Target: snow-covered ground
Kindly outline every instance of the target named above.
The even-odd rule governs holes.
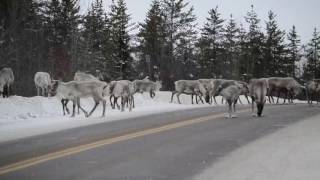
[[[320,178],[320,165],[319,167],[320,158],[319,154],[320,150],[320,140],[319,142],[320,133],[319,129],[320,125],[320,116],[316,116],[285,128],[251,143],[243,147],[236,150],[195,177],[194,180],[277,180],[314,180]]]
[[[6,99],[0,98],[0,142],[36,135],[82,126],[99,123],[124,119],[134,117],[157,113],[173,111],[192,108],[196,108],[208,106],[209,105],[191,105],[190,96],[185,95],[181,95],[182,105],[177,104],[176,98],[174,98],[174,103],[169,103],[171,95],[171,92],[158,92],[155,98],[151,99],[147,93],[141,94],[136,94],[135,97],[136,108],[131,112],[121,112],[118,110],[112,110],[108,101],[107,105],[106,118],[101,118],[102,109],[101,104],[90,118],[85,118],[83,114],[78,115],[74,118],[62,115],[62,109],[60,100],[55,97],[49,97],[51,98],[37,96],[28,98],[29,97],[13,96]],[[94,104],[93,100],[89,98],[81,100],[81,104],[88,112],[92,108]],[[69,101],[69,109],[72,110],[72,103]],[[221,100],[218,96],[218,101],[221,102]]]

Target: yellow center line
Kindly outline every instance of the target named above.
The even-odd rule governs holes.
[[[73,147],[47,154],[20,161],[15,163],[0,167],[0,175],[1,175],[15,171],[33,166],[52,160],[79,153],[93,149],[103,146],[113,144],[119,142],[125,141],[136,138],[141,137],[174,129],[202,122],[221,117],[223,117],[223,113],[218,113],[220,114],[210,115],[206,116],[187,120],[170,124],[165,125],[158,127],[144,130],[136,132],[123,135],[117,137],[100,140],[90,143]],[[238,110],[239,113],[247,112],[250,109]]]

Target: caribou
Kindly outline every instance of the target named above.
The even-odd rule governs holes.
[[[219,93],[218,89],[220,85],[223,88],[225,88],[232,85],[237,85],[238,87],[240,83],[241,90],[239,95],[244,95],[249,103],[250,103],[249,98],[248,100],[248,95],[249,91],[248,84],[244,82],[240,81],[233,80],[219,79],[214,79],[211,81],[213,89],[211,94],[216,105],[217,103],[215,97],[219,95]],[[242,104],[241,100],[239,98],[239,102]],[[221,101],[222,105],[223,103],[223,99]]]
[[[181,102],[179,97],[182,93],[183,94],[191,95],[191,101],[193,105],[193,96],[195,95],[199,97],[203,104],[203,101],[201,97],[204,96],[207,102],[209,103],[209,93],[205,88],[202,83],[199,82],[199,80],[177,80],[179,81],[175,81],[175,89],[173,92],[172,90],[171,101],[170,101],[172,104],[174,95],[178,96],[177,97],[178,103],[181,104]],[[196,101],[198,104],[198,102],[196,97]]]
[[[249,93],[252,99],[251,108],[252,106],[252,115],[255,116],[254,109],[254,103],[256,103],[257,109],[257,116],[260,117],[262,116],[262,112],[266,101],[266,96],[269,88],[268,81],[266,78],[263,78],[259,79],[251,79],[249,83]]]
[[[311,106],[313,104],[313,100],[316,100],[317,104],[319,103],[320,89],[320,79],[315,79],[313,80],[312,80],[306,83],[306,92],[308,104]]]
[[[106,82],[98,81],[75,81],[65,82],[57,81],[54,86],[56,87],[56,94],[59,98],[60,97],[63,109],[63,113],[65,116],[65,110],[68,112],[67,104],[70,99],[73,103],[73,111],[71,117],[75,117],[75,106],[77,105],[84,113],[86,117],[87,117],[91,116],[100,102],[102,102],[103,108],[102,117],[105,117],[106,101],[103,97],[109,95],[109,90],[108,85]],[[85,98],[87,97],[92,97],[95,103],[95,104],[91,111],[88,113],[81,107],[80,102],[80,98]]]
[[[133,80],[134,88],[135,93],[139,92],[140,93],[147,92],[149,93],[151,98],[154,98],[155,96],[155,91],[158,91],[161,87],[161,82],[159,81],[154,82],[150,80],[147,77],[141,80]]]
[[[34,77],[34,81],[37,91],[37,96],[41,96],[39,95],[46,96],[50,96],[51,89],[52,83],[52,81],[49,73],[45,72],[37,72]]]
[[[287,98],[289,102],[289,103],[293,103],[293,98],[300,94],[304,88],[304,87],[297,82],[294,78],[290,77],[283,77],[285,78],[277,77],[270,77],[269,79],[268,77],[269,91],[269,95],[273,95],[275,91],[276,92],[277,98],[277,103],[279,102],[279,98],[282,92],[285,96],[283,103],[285,103]]]
[[[11,87],[14,81],[14,76],[13,72],[11,68],[4,68],[0,70],[0,94],[2,94],[3,98],[8,97],[9,97],[10,92],[12,88]]]
[[[110,95],[111,93],[110,99],[111,105],[113,109],[114,109],[117,104],[118,109],[120,109],[120,107],[117,102],[118,98],[121,98],[121,111],[124,111],[125,104],[127,104],[129,107],[129,111],[132,111],[132,108],[134,108],[134,85],[131,81],[127,80],[122,80],[118,81],[112,81],[110,84]],[[111,97],[113,97],[113,103],[111,98]]]
[[[240,92],[241,94],[241,90],[243,87],[243,85],[238,83],[234,84],[236,85],[223,86],[223,84],[219,85],[217,90],[218,94],[222,96],[225,100],[226,98],[228,109],[228,113],[226,116],[226,117],[233,118],[237,117],[234,113],[236,112],[236,108],[235,107],[239,98]]]

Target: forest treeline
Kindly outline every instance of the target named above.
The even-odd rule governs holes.
[[[15,80],[14,90],[16,94],[30,96],[36,93],[33,81],[34,74],[39,71],[49,72],[53,78],[68,81],[73,79],[74,72],[78,70],[95,74],[98,70],[103,73],[106,80],[123,79],[136,79],[148,76],[153,80],[162,80],[164,90],[169,90],[173,88],[173,81],[180,79],[216,78],[236,79],[247,80],[253,77],[286,76],[294,77],[302,81],[320,77],[320,63],[319,59],[320,45],[320,36],[317,28],[309,31],[314,34],[307,44],[302,44],[295,26],[286,31],[281,29],[277,21],[277,15],[270,10],[266,21],[262,22],[252,5],[244,18],[244,24],[237,22],[232,15],[228,17],[222,17],[217,6],[208,11],[205,24],[197,24],[193,6],[186,0],[153,0],[143,22],[132,22],[125,0],[113,0],[110,6],[104,8],[102,0],[94,0],[86,12],[80,13],[79,0],[1,0],[0,5],[0,67],[10,67],[14,70]]]

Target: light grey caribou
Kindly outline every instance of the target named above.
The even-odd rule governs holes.
[[[257,109],[257,116],[260,117],[262,116],[262,112],[266,101],[266,96],[269,88],[268,81],[266,78],[263,78],[259,79],[251,79],[249,83],[249,93],[252,99],[252,104],[251,102],[252,110],[252,115],[254,115],[254,103],[256,103]]]

